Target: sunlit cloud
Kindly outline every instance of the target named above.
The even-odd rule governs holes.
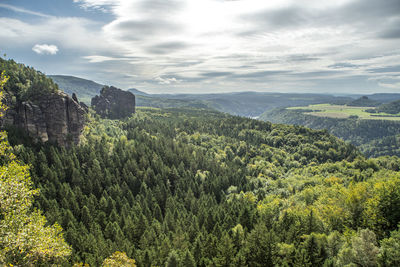
[[[35,53],[40,54],[54,55],[57,54],[58,50],[58,47],[56,45],[40,44],[36,44],[32,49]]]
[[[69,58],[84,75],[93,79],[107,77],[107,82],[123,87],[146,86],[146,90],[161,91],[173,83],[175,92],[192,90],[197,92],[250,90],[301,91],[330,92],[336,84],[337,91],[348,92],[342,82],[349,80],[354,90],[364,90],[367,83],[371,91],[375,85],[376,90],[390,88],[379,84],[381,73],[370,70],[395,66],[400,58],[399,37],[400,6],[397,0],[368,0],[309,1],[279,0],[264,1],[254,0],[128,0],[74,0],[74,5],[89,14],[100,11],[107,13],[108,20],[103,22],[83,17],[52,16],[20,7],[3,7],[21,13],[34,12],[39,19],[33,22],[12,18],[0,18],[2,29],[0,36],[4,46],[24,46],[47,43],[55,44],[64,51],[77,56]],[[395,69],[392,76],[399,72]]]

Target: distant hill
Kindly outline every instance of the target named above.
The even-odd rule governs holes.
[[[375,107],[381,104],[379,101],[373,100],[366,96],[363,96],[359,98],[350,102],[347,104],[348,106],[365,107]]]
[[[103,85],[90,80],[72,76],[56,75],[48,75],[54,82],[58,84],[59,88],[71,96],[73,92],[78,96],[79,100],[89,105],[93,96],[98,95],[103,86]]]
[[[206,108],[213,109],[235,115],[250,117],[257,117],[264,112],[275,108],[293,106],[299,106],[323,103],[342,104],[347,103],[353,99],[349,97],[336,97],[331,95],[321,94],[302,94],[280,93],[246,92],[211,94],[148,94],[132,87],[129,91],[136,95],[136,106],[144,106],[162,108],[178,108],[187,107]],[[50,77],[57,83],[62,90],[68,94],[76,93],[80,100],[90,105],[91,98],[98,95],[103,85],[92,81],[72,76],[56,75],[51,75]]]
[[[325,129],[330,133],[357,146],[363,153],[369,157],[375,157],[387,155],[394,156],[392,155],[400,156],[400,121],[380,120],[371,120],[352,118],[341,118],[319,117],[308,114],[309,110],[299,109],[292,109],[278,108],[264,113],[260,117],[261,120],[284,124],[300,125],[315,129]]]
[[[400,100],[400,93],[375,93],[377,94],[368,95],[368,97],[369,99],[377,101],[383,103],[388,103],[396,100]]]
[[[346,103],[352,100],[352,98],[346,97],[336,97],[331,95],[317,94],[303,94],[281,93],[248,92],[247,92],[239,92],[235,93],[205,94],[177,94],[173,95],[163,94],[149,95],[153,97],[172,100],[173,99],[178,100],[195,101],[202,103],[211,108],[234,115],[250,117],[257,117],[265,111],[280,107],[299,106],[311,104],[328,103],[333,103],[337,104],[342,103]]]
[[[376,110],[377,112],[381,112],[391,114],[399,114],[400,112],[400,100],[398,100],[385,104],[380,105]]]
[[[145,96],[150,95],[146,93],[139,90],[135,88],[131,88],[126,91],[128,91],[136,95],[141,95]]]

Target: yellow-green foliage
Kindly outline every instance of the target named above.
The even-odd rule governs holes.
[[[128,258],[125,252],[122,252],[116,251],[108,258],[104,260],[103,265],[105,267],[136,267],[135,260]]]
[[[40,211],[32,209],[33,197],[38,194],[38,190],[33,190],[28,167],[18,162],[11,150],[11,148],[7,141],[7,136],[5,132],[0,132],[0,219],[0,263],[11,265],[31,266],[36,265],[57,263],[65,259],[71,252],[70,248],[63,239],[61,227],[56,224],[51,226],[46,226],[46,220]],[[0,81],[0,90],[6,81],[6,77],[2,74]],[[5,106],[0,105],[3,111]]]

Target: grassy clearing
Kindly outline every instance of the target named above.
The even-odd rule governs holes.
[[[385,113],[376,113],[372,114],[365,111],[365,110],[370,109],[375,109],[370,107],[357,107],[342,105],[320,104],[315,104],[317,105],[312,105],[300,107],[290,107],[286,109],[295,110],[307,110],[306,114],[322,117],[339,118],[348,118],[351,116],[356,116],[360,119],[379,120],[387,120],[400,121],[400,117],[393,117],[393,115]]]

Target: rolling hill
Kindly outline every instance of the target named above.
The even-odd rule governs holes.
[[[133,88],[128,90],[136,95],[136,102],[137,106],[144,106],[160,108],[170,108],[174,107],[178,108],[185,107],[209,108],[235,115],[250,117],[257,117],[265,111],[280,107],[297,106],[324,103],[332,103],[343,104],[353,100],[351,97],[339,97],[323,94],[304,94],[282,93],[241,92],[233,93],[203,94],[148,94]],[[69,94],[76,93],[78,97],[88,104],[90,104],[90,99],[96,95],[103,86],[92,81],[70,76],[54,75],[51,78],[58,84],[60,88]]]

